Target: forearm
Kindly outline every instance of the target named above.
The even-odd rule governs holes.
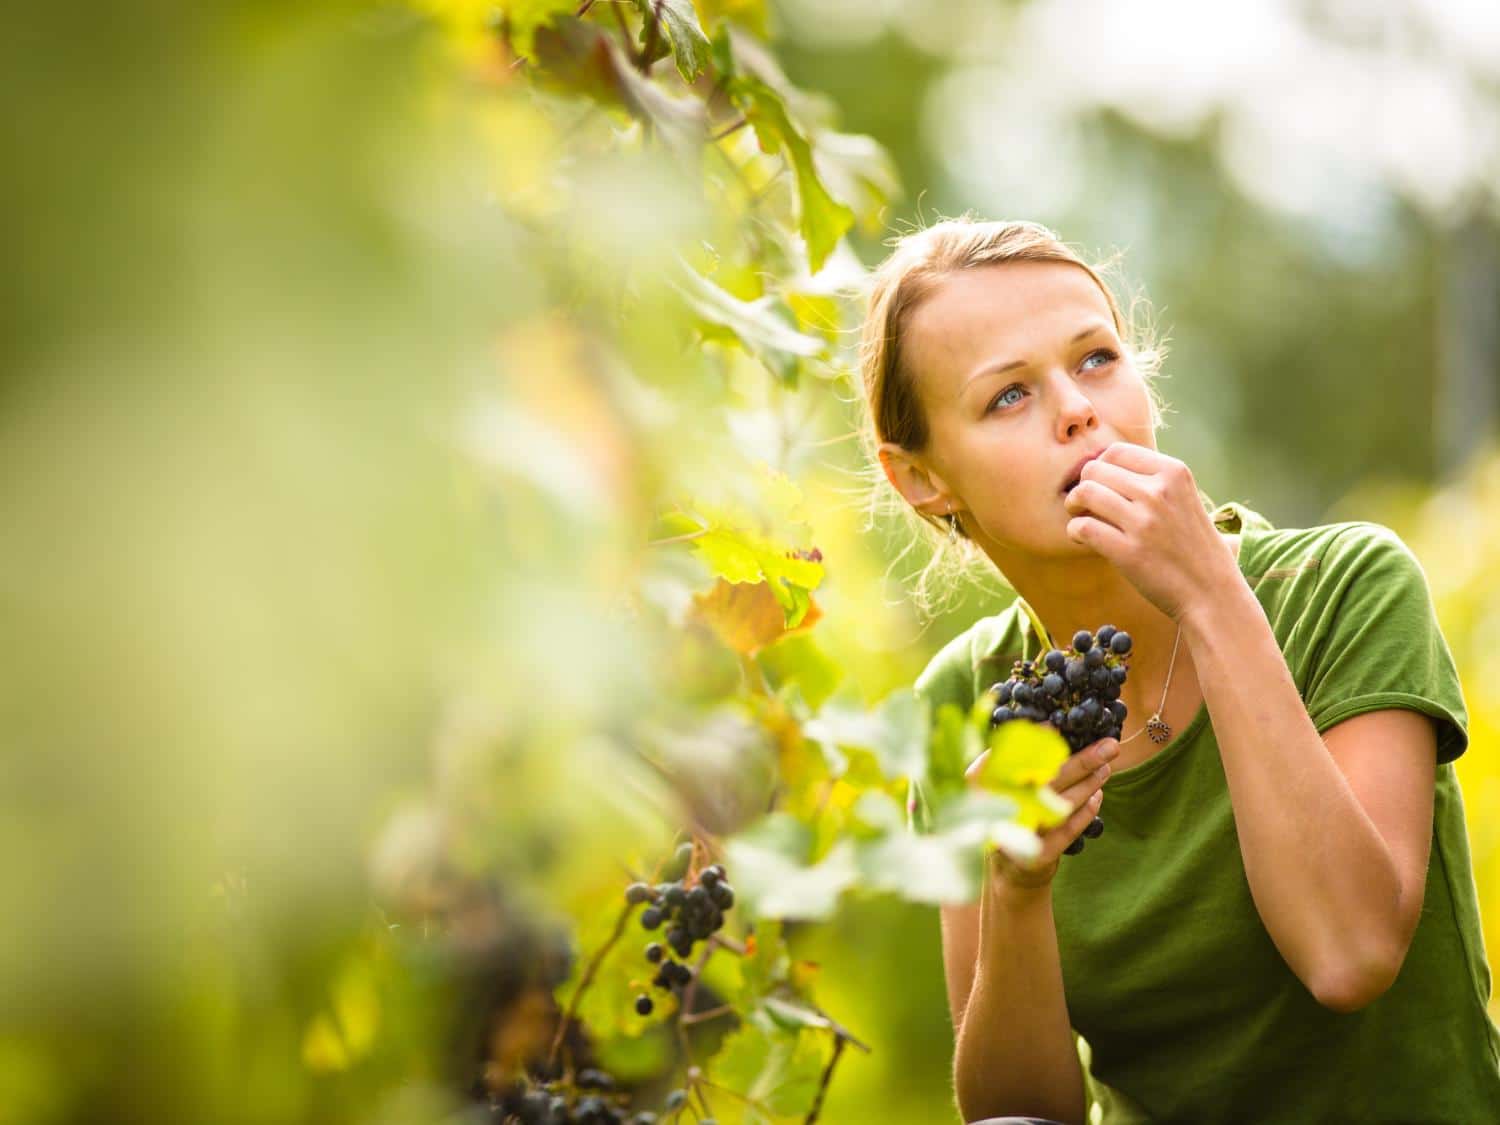
[[[1183,635],[1189,645],[1219,745],[1249,888],[1266,928],[1288,965],[1319,999],[1348,992],[1348,984],[1383,974],[1399,928],[1400,883],[1394,860],[1312,723],[1261,606],[1242,580],[1182,617]]]
[[[965,1121],[991,1116],[1033,1115],[1081,1125],[1087,1114],[1085,1088],[1066,1006],[1050,888],[1021,897],[1005,896],[992,885],[985,888],[982,902],[976,974],[957,1038],[955,1057],[955,1084],[959,1108]]]

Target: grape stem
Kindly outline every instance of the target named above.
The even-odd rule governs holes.
[[[687,1014],[691,1011],[702,970],[716,947],[711,938],[705,945],[693,966],[692,977],[683,992],[680,1007],[680,1013],[676,1022],[679,1041],[685,1062],[692,1066],[692,1054],[686,1031],[688,1024]]]
[[[734,1011],[733,1004],[723,1004],[717,1007],[696,1012],[684,1013],[680,1018],[681,1023],[690,1025],[709,1020]]]
[[[817,1119],[821,1110],[826,1092],[831,1080],[832,1073],[843,1051],[846,1041],[844,1037],[836,1034],[833,1053],[822,1073],[818,1090],[814,1101],[804,1121],[804,1125],[812,1125]]]
[[[554,1066],[568,1027],[575,1019],[581,996],[592,982],[604,958],[621,937],[627,923],[635,908],[635,904],[627,903],[618,918],[610,936],[593,955],[578,985],[569,1001],[568,1007],[559,1024],[549,1051],[547,1063],[549,1072]]]
[[[742,957],[747,955],[746,947],[737,940],[717,932],[708,939],[710,943],[718,945]]]
[[[1047,651],[1056,648],[1039,617],[1025,599],[1018,597],[1016,602],[1027,616],[1036,635],[1042,647],[1039,652],[1039,657]]]

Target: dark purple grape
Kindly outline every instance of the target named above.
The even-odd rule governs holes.
[[[636,998],[634,1006],[637,1013],[642,1016],[646,1016],[650,1015],[654,1008],[654,1004],[649,995],[641,994]]]
[[[1079,835],[1063,850],[1063,854],[1068,855],[1076,855],[1083,851],[1085,846],[1085,841],[1083,835]]]
[[[1075,658],[1067,663],[1065,671],[1065,678],[1068,684],[1076,688],[1081,687],[1085,682],[1088,676],[1088,669],[1083,659]]]
[[[652,942],[645,947],[645,956],[648,962],[655,964],[660,963],[664,955],[664,950],[662,945],[656,942]]]
[[[991,715],[991,725],[998,726],[1014,718],[1016,714],[1009,707],[1001,706],[994,709]]]
[[[657,906],[649,906],[642,912],[640,921],[644,929],[653,930],[659,927],[663,919],[662,911]]]
[[[1100,627],[1096,633],[1096,641],[1102,647],[1108,647],[1113,637],[1118,631],[1113,625],[1106,624]]]
[[[1128,713],[1128,708],[1123,702],[1116,700],[1109,703],[1109,709],[1119,726],[1122,728]]]
[[[1130,653],[1132,646],[1132,641],[1128,633],[1121,632],[1117,632],[1112,638],[1110,642],[1110,650],[1117,655],[1124,655]]]
[[[1042,690],[1045,695],[1055,699],[1061,695],[1065,688],[1065,683],[1063,677],[1055,672],[1051,672],[1042,680]]]
[[[638,904],[648,901],[652,898],[652,890],[647,884],[640,882],[634,882],[628,886],[625,892],[628,904]]]
[[[1077,652],[1082,653],[1087,652],[1093,645],[1093,636],[1088,630],[1080,630],[1073,636],[1073,647]]]
[[[1083,835],[1091,839],[1098,838],[1104,832],[1104,822],[1097,815],[1083,831]]]
[[[1051,649],[1044,658],[1044,665],[1049,672],[1058,673],[1062,672],[1066,664],[1067,660],[1065,653],[1057,649]]]
[[[1105,663],[1106,656],[1104,649],[1097,647],[1092,647],[1085,654],[1084,659],[1086,667],[1092,670],[1102,667]]]

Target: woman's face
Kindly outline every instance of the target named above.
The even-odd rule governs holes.
[[[1118,337],[1105,295],[1085,270],[1062,262],[1021,262],[967,270],[944,279],[909,317],[903,342],[904,360],[915,381],[929,427],[929,446],[913,460],[927,473],[931,487],[946,494],[970,535],[998,564],[1009,555],[1084,555],[1092,552],[1066,536],[1065,486],[1076,479],[1078,462],[1119,440],[1155,448],[1149,391]],[[918,506],[942,515],[947,499]]]

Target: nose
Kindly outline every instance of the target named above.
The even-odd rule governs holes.
[[[1074,381],[1066,376],[1061,376],[1055,384],[1058,405],[1056,422],[1058,439],[1066,440],[1099,428],[1099,419],[1091,400]]]

